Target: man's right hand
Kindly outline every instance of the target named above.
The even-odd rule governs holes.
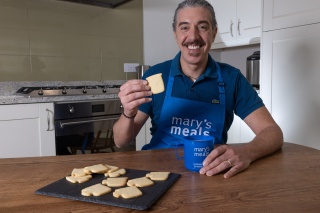
[[[120,91],[118,95],[122,104],[124,111],[125,114],[130,117],[136,115],[138,110],[138,107],[142,104],[149,102],[152,100],[150,97],[152,94],[150,86],[148,85],[148,81],[144,80],[140,80],[134,79],[128,81],[120,87]]]

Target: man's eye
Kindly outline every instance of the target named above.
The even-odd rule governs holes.
[[[204,31],[208,30],[208,26],[204,24],[203,25],[199,25],[198,28],[199,30]]]
[[[181,25],[180,30],[184,31],[188,30],[188,27],[186,26],[182,26]]]

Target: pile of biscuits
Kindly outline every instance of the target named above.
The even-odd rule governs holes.
[[[128,180],[128,177],[119,177],[127,173],[124,168],[120,168],[116,166],[100,164],[96,165],[89,166],[82,168],[76,168],[71,172],[71,176],[67,176],[66,180],[72,183],[83,183],[88,181],[92,178],[92,174],[103,174],[108,179],[104,179],[102,182],[83,189],[82,188],[81,194],[84,196],[100,196],[112,192],[112,187],[123,187],[114,190],[113,195],[114,197],[119,198],[121,197],[127,199],[138,197],[144,195],[139,188],[153,185],[155,181],[164,181],[168,179],[170,172],[153,172],[147,173],[145,177],[141,177]]]

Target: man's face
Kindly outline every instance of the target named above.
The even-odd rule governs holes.
[[[212,26],[210,20],[210,14],[208,10],[204,8],[200,7],[187,7],[179,11],[177,15],[177,22],[176,31],[174,34],[176,41],[181,51],[181,63],[186,63],[194,65],[198,65],[207,62],[208,54],[215,37],[217,30],[212,30]]]

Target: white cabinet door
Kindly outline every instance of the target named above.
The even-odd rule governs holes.
[[[248,38],[246,39],[251,39],[250,43],[255,43],[260,42],[260,38],[262,33],[262,27],[261,29],[262,21],[262,1],[260,0],[238,0],[237,3],[237,27],[238,37],[241,39]]]
[[[217,21],[218,25],[218,32],[215,40],[215,44],[219,44],[228,41],[232,40],[237,36],[237,32],[235,32],[236,19],[237,7],[237,0],[223,0],[225,1],[217,0],[211,0],[211,3],[215,11]]]
[[[40,143],[40,156],[55,156],[56,154],[55,138],[54,121],[54,108],[53,103],[40,103],[42,104],[37,104],[38,106],[39,118],[40,125],[39,123]]]
[[[238,143],[240,143],[240,138],[241,132],[240,134],[241,127],[240,129],[241,121],[242,121],[239,117],[235,115],[234,118],[233,122],[228,132],[228,139],[227,144]]]
[[[248,125],[240,118],[239,117],[235,115],[234,118],[234,120],[228,132],[228,139],[227,143],[229,144],[236,143],[244,143],[252,141],[252,140],[255,136],[255,135]]]
[[[320,145],[319,141],[320,135],[320,97],[319,92],[320,86],[320,62],[319,58],[320,52],[320,24],[309,25],[267,32],[263,34],[263,48],[265,52],[262,59],[263,63],[262,71],[264,72],[264,76],[269,79],[267,83],[263,81],[261,87],[265,90],[264,95],[270,95],[269,103],[273,117],[283,130],[285,141],[304,145],[320,149]]]
[[[45,156],[51,156],[55,155],[55,140],[54,131],[52,128],[48,130],[48,116],[46,109],[53,111],[53,103],[48,104],[28,104],[6,105],[0,105],[0,131],[2,138],[0,142],[0,158],[24,157]],[[53,121],[53,114],[49,113],[49,123]]]
[[[211,3],[215,10],[217,20],[218,24],[218,33],[215,41],[213,45],[212,44],[212,49],[227,47],[231,47],[236,46],[260,43],[261,32],[262,6],[262,0],[223,0],[225,1],[217,0],[210,0]]]
[[[320,1],[318,0],[263,0],[263,15],[264,13],[263,22],[263,31],[268,31],[272,30],[292,27],[316,23],[320,22]]]

